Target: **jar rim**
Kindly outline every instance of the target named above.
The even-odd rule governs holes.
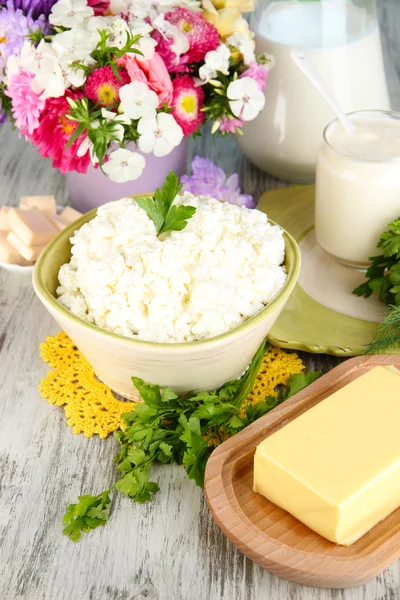
[[[397,156],[381,158],[374,158],[360,157],[350,153],[339,151],[328,139],[329,129],[340,122],[336,116],[333,120],[328,123],[323,132],[323,138],[324,142],[328,147],[339,155],[360,162],[366,162],[379,164],[384,163],[392,163],[400,160],[400,154]],[[374,109],[365,109],[346,113],[346,117],[363,116],[379,116],[391,118],[400,122],[400,112],[390,110]]]

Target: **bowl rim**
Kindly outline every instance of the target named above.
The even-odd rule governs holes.
[[[107,338],[130,347],[138,346],[156,349],[167,347],[170,351],[209,346],[223,342],[227,339],[254,327],[263,321],[275,311],[290,295],[298,279],[301,263],[301,255],[299,247],[294,238],[282,227],[272,220],[268,219],[269,224],[277,225],[282,229],[285,243],[285,257],[289,247],[294,255],[293,263],[288,270],[287,277],[283,286],[273,300],[258,313],[231,330],[208,339],[185,342],[155,342],[131,338],[103,329],[73,314],[52,295],[43,281],[42,274],[43,267],[47,267],[51,253],[61,240],[66,241],[80,228],[95,217],[97,213],[96,207],[69,225],[52,240],[41,253],[34,267],[32,281],[35,292],[41,301],[49,308],[52,313],[59,313],[68,321],[92,334]],[[130,196],[131,198],[147,196],[152,194],[138,194]]]

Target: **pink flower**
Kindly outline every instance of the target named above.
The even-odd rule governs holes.
[[[99,104],[106,107],[114,104],[119,101],[119,89],[123,86],[131,82],[127,72],[123,69],[119,70],[120,80],[115,76],[110,65],[107,65],[94,70],[87,78],[84,88],[85,95],[96,104]]]
[[[19,130],[21,135],[30,136],[39,125],[39,117],[45,105],[45,100],[41,100],[38,94],[32,91],[30,83],[34,76],[31,72],[22,71],[10,79],[6,93],[11,98],[12,104],[12,110],[16,126]]]
[[[156,51],[153,58],[149,60],[138,61],[135,56],[126,54],[117,61],[117,64],[125,67],[129,75],[131,81],[140,81],[146,83],[150,89],[158,95],[160,108],[164,103],[171,104],[173,92],[173,88],[170,76],[163,60]]]
[[[165,14],[164,19],[177,27],[181,32],[185,34],[190,46],[188,52],[181,56],[182,64],[198,62],[203,60],[207,52],[214,50],[220,45],[220,38],[217,30],[214,26],[207,22],[201,14],[192,12],[186,8],[179,7],[174,10]]]
[[[96,16],[103,16],[107,14],[109,14],[110,0],[87,0],[87,4],[88,6],[93,8],[95,17]]]
[[[203,90],[200,86],[195,87],[193,79],[188,75],[184,75],[176,78],[173,82],[174,91],[172,103],[173,107],[172,114],[177,122],[181,127],[185,136],[187,136],[195,132],[204,121],[206,115],[200,110],[204,103],[204,94]]]
[[[189,67],[186,64],[188,60],[187,53],[177,58],[177,56],[171,47],[174,42],[172,38],[165,38],[158,30],[154,30],[151,35],[157,42],[156,50],[163,60],[169,73],[185,73],[190,71]]]
[[[33,133],[31,137],[33,144],[37,146],[40,153],[43,157],[52,159],[53,168],[58,168],[64,174],[68,171],[76,171],[80,173],[86,173],[90,162],[90,156],[88,151],[81,157],[77,156],[78,149],[86,137],[84,133],[79,136],[68,149],[64,149],[71,135],[79,124],[68,119],[66,115],[70,112],[70,107],[66,98],[79,99],[82,95],[67,90],[64,97],[54,98],[48,98],[45,102],[45,106],[39,118],[39,125]]]
[[[265,66],[254,61],[240,76],[240,78],[245,77],[249,77],[253,79],[257,84],[260,90],[262,91],[265,89],[269,72],[269,70],[265,68]]]
[[[240,119],[234,118],[230,118],[225,115],[223,115],[221,119],[221,123],[219,129],[220,132],[231,133],[235,134],[237,129],[242,127],[244,122]]]

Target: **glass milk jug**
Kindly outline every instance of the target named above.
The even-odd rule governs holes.
[[[309,59],[346,113],[366,109],[390,109],[390,104],[383,62],[375,0],[261,0],[252,18],[252,29],[256,31],[256,52],[274,54],[276,63],[270,73],[266,90],[266,105],[258,117],[243,126],[244,135],[238,138],[238,144],[251,161],[257,166],[272,175],[284,180],[302,183],[314,181],[317,151],[322,139],[324,128],[335,116],[330,108],[308,80],[291,59],[290,52],[292,48],[300,49]]]

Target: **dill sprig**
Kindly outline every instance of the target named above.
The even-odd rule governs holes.
[[[396,306],[390,306],[390,310],[383,322],[379,326],[371,342],[367,347],[366,352],[368,354],[376,354],[381,353],[398,348],[400,345],[400,305]]]

